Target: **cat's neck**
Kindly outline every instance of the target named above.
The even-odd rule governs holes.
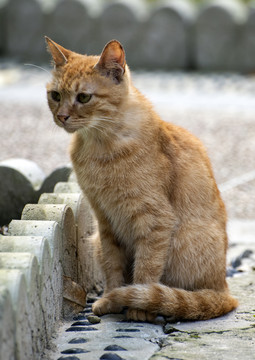
[[[84,153],[89,153],[96,158],[111,158],[117,156],[116,154],[125,153],[132,151],[137,147],[136,145],[143,143],[143,144],[154,137],[156,128],[158,124],[155,121],[155,114],[150,104],[140,93],[136,88],[132,87],[124,101],[120,105],[118,111],[108,116],[105,122],[98,118],[94,118],[94,126],[90,128],[81,129],[73,135],[73,141],[78,141],[82,148]],[[101,125],[97,126],[97,121]]]

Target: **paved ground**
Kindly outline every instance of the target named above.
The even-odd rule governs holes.
[[[254,353],[255,345],[255,243],[255,221],[236,220],[229,223],[228,230],[230,241],[230,247],[228,255],[228,263],[238,267],[231,269],[236,271],[235,276],[227,278],[232,294],[238,298],[240,304],[237,310],[225,316],[207,321],[189,322],[182,322],[166,324],[163,318],[158,318],[157,324],[150,324],[135,322],[124,322],[124,315],[109,315],[103,316],[99,324],[91,324],[88,317],[91,313],[91,301],[84,310],[70,322],[64,322],[52,340],[52,351],[46,351],[43,360],[58,360],[62,359],[77,360],[96,360],[100,359],[117,360],[163,360],[167,359],[184,360],[209,360],[213,359],[220,360],[250,360],[255,359]]]

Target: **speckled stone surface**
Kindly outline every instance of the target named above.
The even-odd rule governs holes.
[[[43,360],[58,360],[62,359],[77,360],[97,360],[101,359],[120,360],[148,360],[157,360],[174,359],[185,360],[201,358],[205,360],[215,358],[223,360],[231,360],[241,358],[245,360],[253,359],[254,348],[255,320],[254,296],[255,286],[255,223],[251,221],[229,221],[228,231],[230,242],[227,261],[229,269],[233,270],[228,278],[228,283],[232,294],[238,299],[240,304],[237,310],[219,318],[204,321],[169,323],[165,323],[164,318],[157,318],[157,322],[153,324],[134,322],[125,322],[125,315],[108,315],[101,317],[101,323],[94,324],[89,321],[91,314],[91,305],[94,299],[89,299],[86,308],[71,321],[62,324],[52,341],[52,351],[45,352]]]

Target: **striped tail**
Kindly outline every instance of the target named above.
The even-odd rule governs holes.
[[[230,295],[227,289],[224,291],[217,291],[210,289],[205,289],[193,291],[189,291],[177,288],[172,288],[156,283],[149,284],[133,285],[125,287],[116,288],[106,295],[106,298],[114,305],[124,306],[145,311],[157,315],[157,314],[172,318],[176,320],[182,319],[191,320],[205,320],[217,317],[226,314],[234,309],[238,306],[238,301],[231,296]]]

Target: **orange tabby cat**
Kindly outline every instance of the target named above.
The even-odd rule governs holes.
[[[80,187],[89,200],[99,222],[100,240],[97,251],[105,277],[104,296],[93,304],[93,312],[98,315],[122,311],[123,306],[128,306],[127,319],[151,321],[159,314],[176,319],[208,319],[225,314],[237,307],[237,301],[230,296],[225,278],[225,269],[227,244],[225,208],[220,196],[206,152],[200,141],[184,129],[162,121],[154,111],[148,100],[133,86],[122,46],[116,39],[106,45],[100,57],[81,55],[68,50],[46,38],[55,65],[52,82],[47,86],[48,102],[56,123],[68,132],[73,133],[70,152],[73,165]]]

